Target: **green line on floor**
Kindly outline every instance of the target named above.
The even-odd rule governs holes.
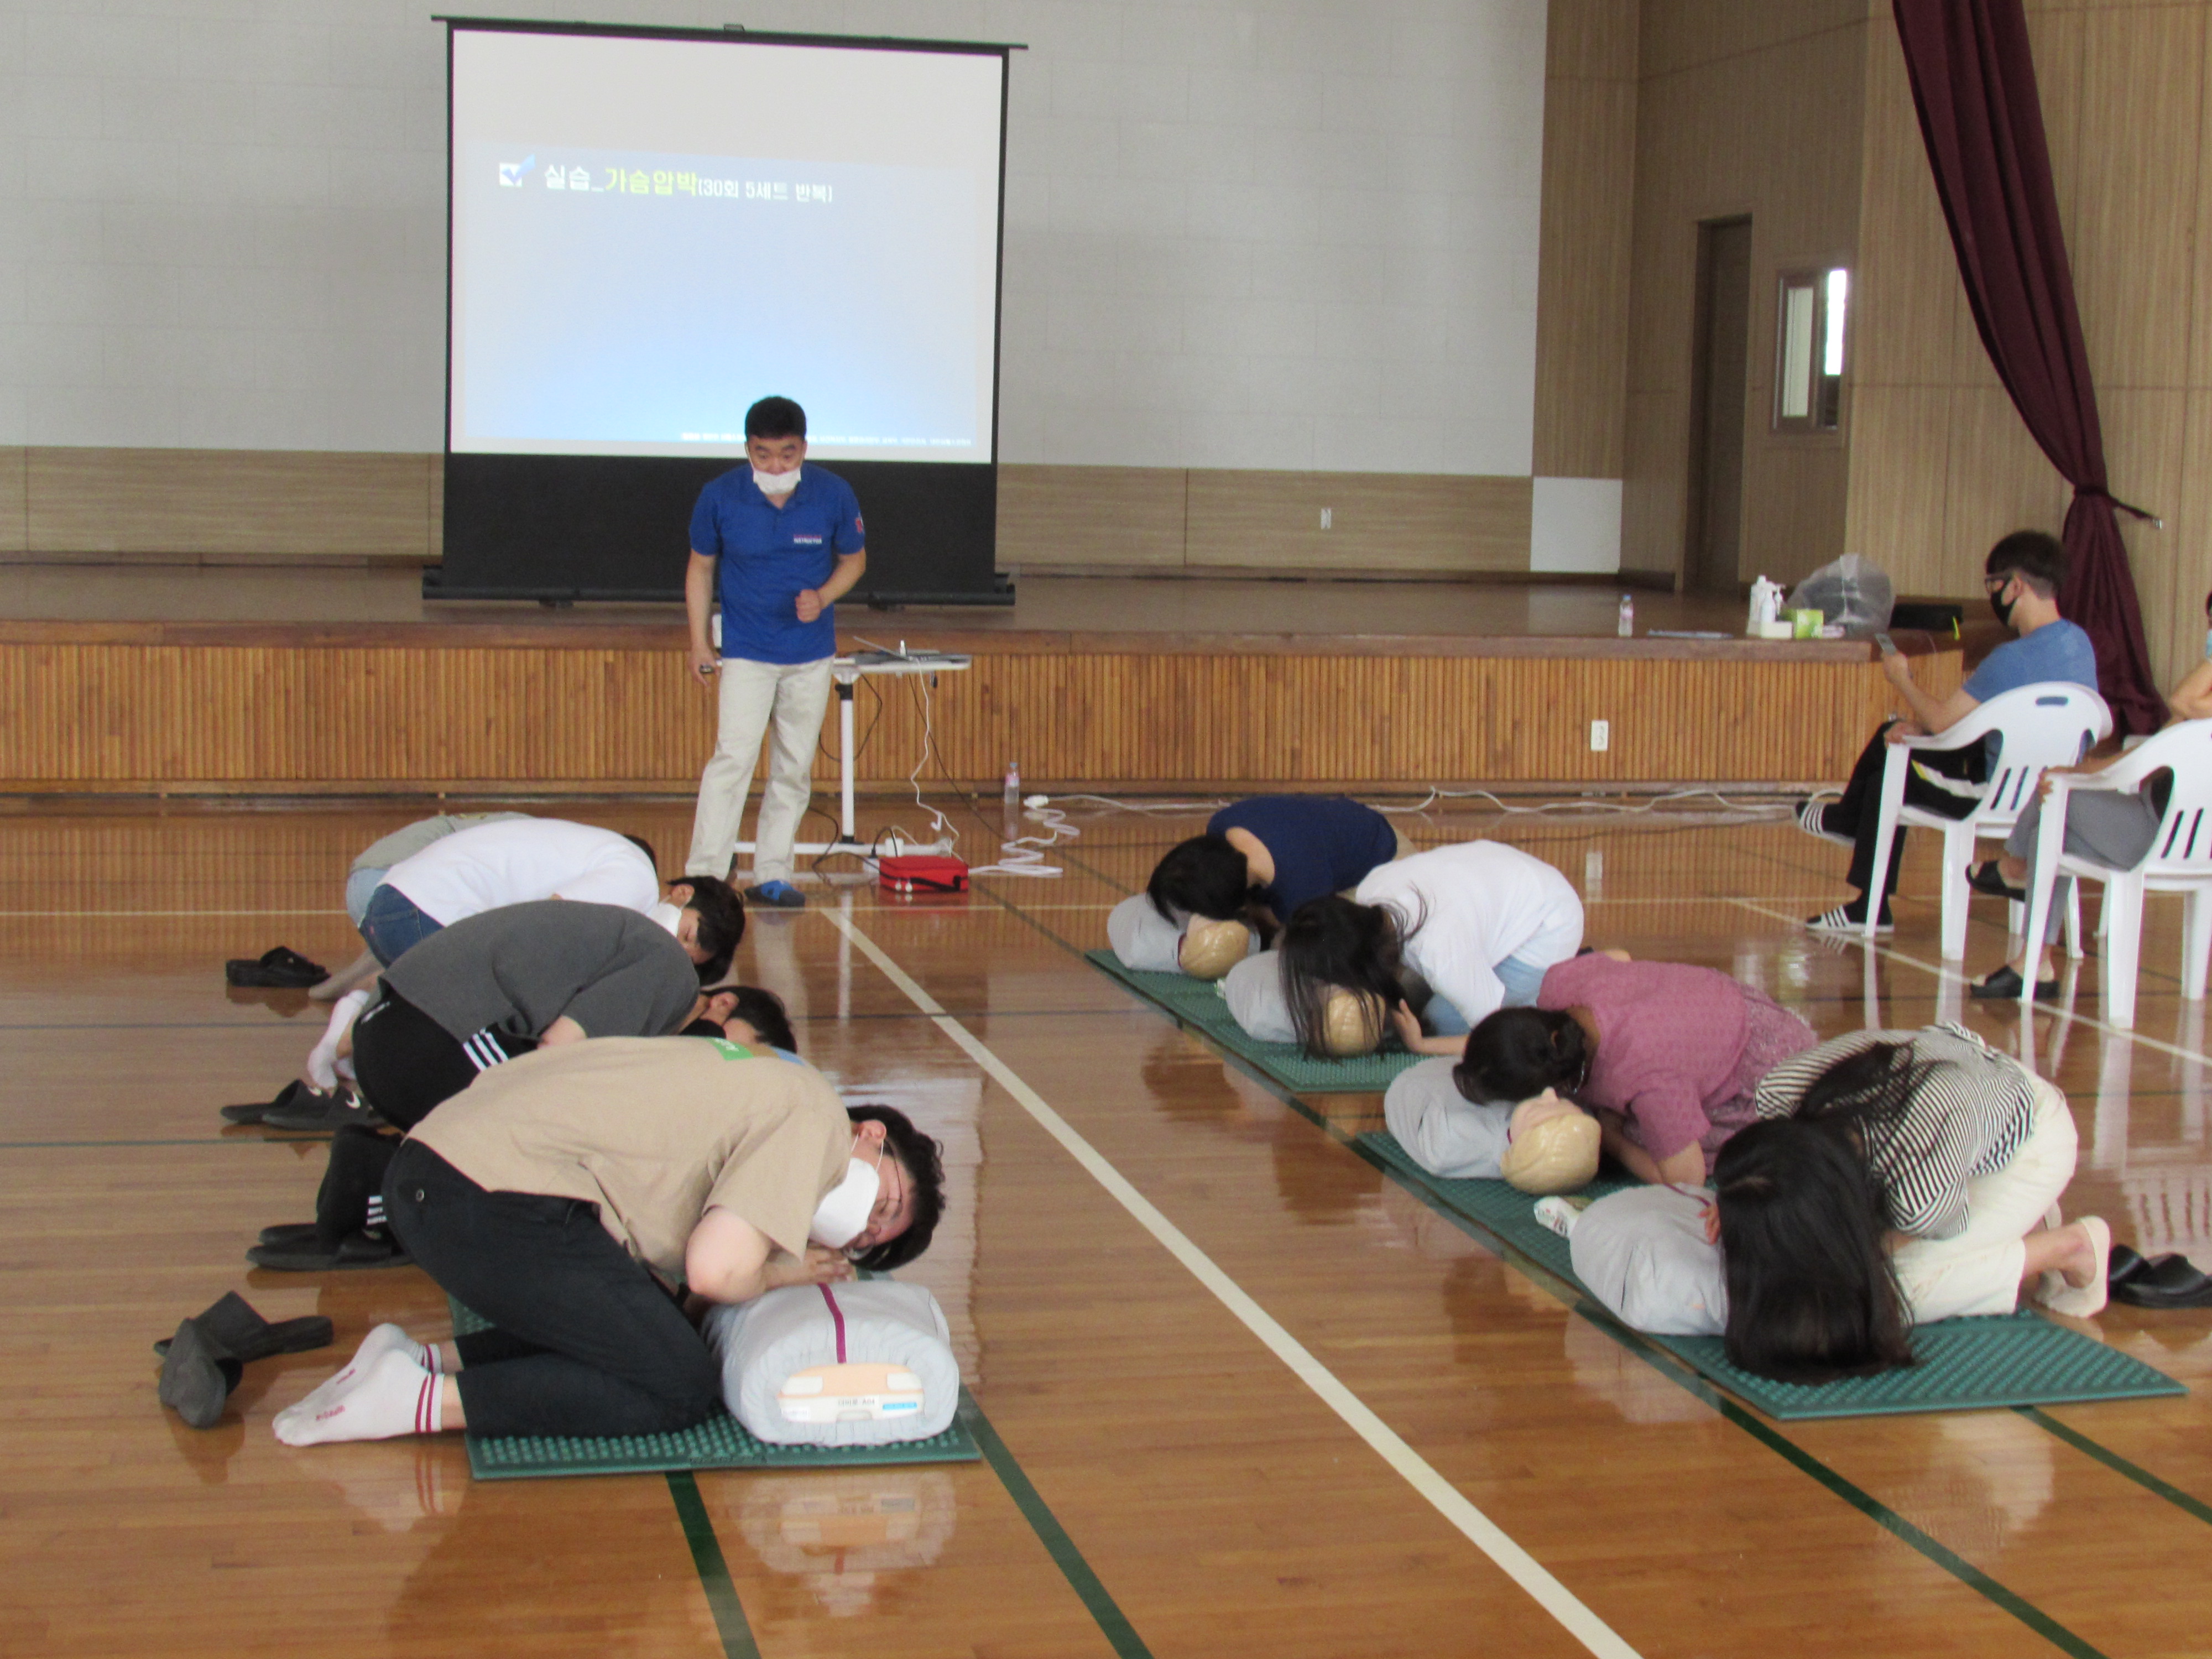
[[[703,1592],[714,1619],[726,1659],[760,1659],[760,1652],[745,1617],[713,1525],[691,1471],[673,1471],[665,1477]]]
[[[1152,1659],[1150,1651],[969,1392],[963,1388],[961,1415],[1006,1490],[1121,1659]]]

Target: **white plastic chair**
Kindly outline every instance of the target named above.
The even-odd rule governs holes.
[[[2073,764],[2113,729],[2111,711],[2095,690],[2076,684],[2056,681],[2021,687],[1983,702],[1943,732],[1892,742],[1886,752],[1871,879],[1866,902],[1865,935],[1874,939],[1881,908],[1881,891],[1896,833],[1900,825],[1934,830],[1942,836],[1941,951],[1948,960],[1964,957],[1970,892],[1968,872],[1978,838],[2007,836],[2028,804],[2045,767]],[[1974,787],[1981,804],[1958,820],[1903,802],[1909,767],[1917,750],[1956,750],[1994,732],[2002,735],[1996,769],[1985,785]],[[2069,909],[2069,947],[2078,954],[2078,907]]]
[[[2081,879],[2103,882],[2106,1022],[2123,1029],[2133,1026],[2144,895],[2150,891],[2182,893],[2185,898],[2182,970],[2185,998],[2192,1002],[2204,999],[2212,951],[2212,719],[2184,722],[2155,734],[2100,773],[2079,777],[2055,776],[2045,804],[2030,895],[2027,938],[2033,945],[2045,923],[2056,877],[2063,873]],[[2061,826],[2070,794],[2094,790],[2132,790],[2164,768],[2172,772],[2172,793],[2149,853],[2135,869],[2118,871],[2065,853]],[[2023,1000],[2033,996],[2033,975],[2023,976]]]

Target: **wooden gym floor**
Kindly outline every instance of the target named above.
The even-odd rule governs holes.
[[[355,951],[337,896],[351,852],[413,810],[21,811],[0,818],[0,1652],[46,1655],[451,1655],[1341,1656],[2180,1655],[2212,1650],[2212,1314],[2112,1310],[2097,1333],[2191,1384],[2185,1400],[1778,1426],[1725,1402],[1399,1187],[1342,1144],[1379,1116],[1375,1097],[1282,1097],[1086,966],[1108,908],[1198,816],[1079,811],[1058,882],[988,878],[967,899],[896,905],[862,887],[754,924],[739,967],[789,1000],[803,1049],[853,1096],[900,1103],[948,1142],[955,1197],[937,1249],[909,1272],[944,1301],[994,1441],[991,1462],[926,1469],[471,1484],[457,1439],[286,1449],[268,1426],[383,1317],[438,1334],[442,1302],[412,1269],[299,1277],[249,1271],[240,1253],[262,1224],[307,1217],[324,1154],[315,1140],[221,1125],[216,1107],[274,1093],[322,1024],[296,994],[224,992],[220,962],[284,941],[334,965]],[[1838,897],[1838,853],[1779,823],[1517,817],[1466,809],[1411,821],[1423,842],[1492,835],[1540,852],[1586,890],[1592,942],[1727,969],[1802,1009],[1825,1035],[1875,1019],[1911,1026],[1959,1006],[1936,958],[1928,862],[1910,864],[1897,938],[1870,955],[1795,925]],[[1964,1006],[1973,1028],[2032,1051],[2074,1101],[2084,1153],[2069,1209],[2102,1212],[2121,1237],[2212,1261],[2204,1014],[2176,996],[2176,918],[2156,902],[2135,1033],[2101,1025],[2093,958],[2058,1013]],[[271,1317],[330,1314],[335,1349],[255,1364],[218,1428],[195,1433],[156,1405],[151,1342],[233,1287]],[[688,803],[564,808],[652,837],[672,867],[688,830]],[[1999,959],[2002,915],[1978,903],[1969,969]],[[920,827],[914,807],[876,802],[866,820]],[[970,854],[998,838],[963,814]]]

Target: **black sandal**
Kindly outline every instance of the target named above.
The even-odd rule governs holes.
[[[2021,977],[2009,964],[2002,967],[1970,988],[1970,995],[1976,1000],[2018,1000],[2024,987]],[[2033,989],[2037,1000],[2055,1001],[2059,994],[2060,981],[2056,976],[2038,982]]]
[[[2027,890],[2007,883],[2002,873],[2000,860],[1992,858],[1970,868],[1967,883],[1973,890],[1990,896],[2025,902],[2027,898]]]
[[[330,978],[329,969],[286,946],[274,947],[258,959],[230,959],[225,965],[226,981],[232,986],[243,988],[305,989]]]

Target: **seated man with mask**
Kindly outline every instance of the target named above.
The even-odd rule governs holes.
[[[679,1287],[708,1304],[748,1301],[779,1286],[836,1281],[862,1267],[896,1267],[926,1250],[944,1203],[939,1146],[888,1107],[847,1108],[814,1069],[721,1040],[674,1043],[610,1037],[544,1050],[488,1073],[419,1126],[396,1156],[384,1187],[386,1211],[401,1241],[440,1286],[485,1318],[492,1328],[430,1347],[390,1324],[377,1326],[346,1368],[275,1419],[276,1436],[289,1444],[391,1437],[467,1427],[480,1434],[597,1437],[681,1431],[723,1411],[720,1365],[678,1301]]]
[[[1986,557],[1984,585],[1995,615],[2019,636],[1999,646],[1949,697],[1939,698],[1916,685],[1905,655],[1884,653],[1881,667],[1911,712],[1910,720],[1886,723],[1863,750],[1838,800],[1824,804],[1817,794],[1800,804],[1799,825],[1809,835],[1853,848],[1846,881],[1862,890],[1859,897],[1808,920],[1815,930],[1848,932],[1864,927],[1869,903],[1879,904],[1877,932],[1892,931],[1889,899],[1897,884],[1906,836],[1902,823],[1895,830],[1888,870],[1872,869],[1887,747],[1890,740],[1927,733],[1939,735],[1996,695],[2032,684],[2068,681],[2096,690],[2098,678],[2094,651],[2086,631],[2060,616],[2057,596],[2066,578],[2068,562],[2063,544],[2046,532],[2020,530],[1999,540]],[[1964,748],[1917,751],[1905,784],[1905,803],[1954,818],[1964,818],[1979,802],[1974,787],[1988,778],[1989,745],[1972,742]]]

